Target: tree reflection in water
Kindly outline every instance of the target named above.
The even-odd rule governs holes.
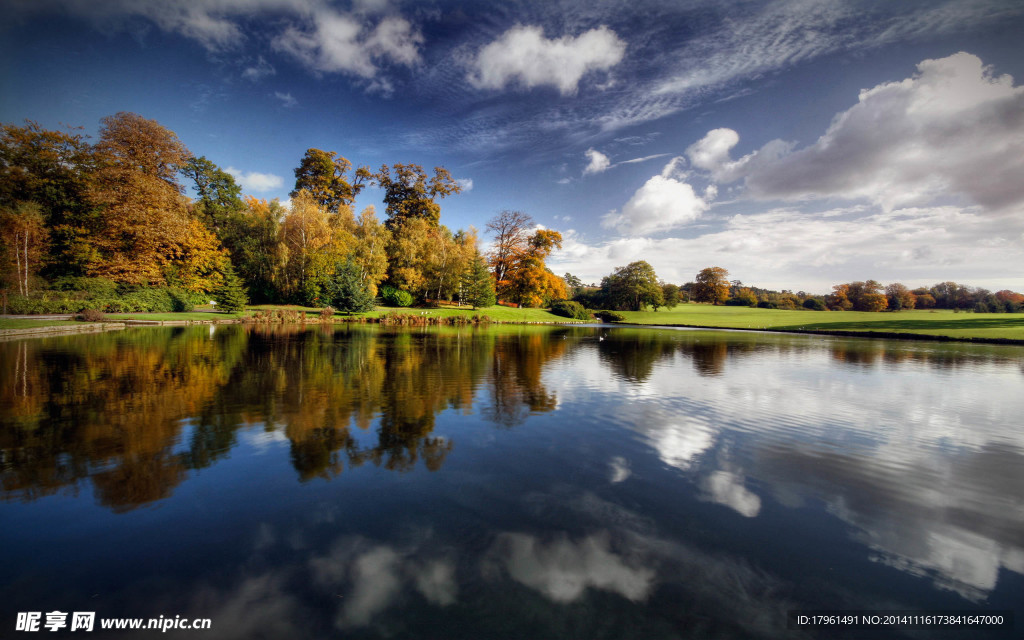
[[[3,500],[28,500],[63,492],[77,492],[90,481],[98,502],[120,513],[169,496],[191,471],[213,465],[237,445],[240,428],[283,433],[289,442],[290,460],[301,481],[338,476],[345,469],[369,463],[392,471],[410,471],[421,462],[428,471],[440,470],[455,443],[434,433],[436,415],[447,409],[471,412],[477,390],[485,384],[491,398],[482,415],[503,426],[514,426],[531,412],[553,410],[558,400],[541,382],[542,365],[565,352],[566,344],[546,330],[524,336],[517,330],[415,330],[366,328],[246,327],[228,326],[210,333],[207,328],[150,329],[0,344],[0,357],[16,365],[0,371],[0,445]]]

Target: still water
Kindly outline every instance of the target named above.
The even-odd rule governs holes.
[[[187,638],[608,638],[1019,637],[1024,618],[1024,348],[708,331],[581,327],[392,330],[377,327],[268,329],[231,326],[147,329],[0,343],[0,637],[35,635],[14,632],[17,612],[95,612],[98,618],[210,618],[211,631],[172,631],[161,636]],[[787,610],[1015,610],[1016,631],[819,631],[787,629]],[[100,630],[85,637],[135,637],[138,632]]]

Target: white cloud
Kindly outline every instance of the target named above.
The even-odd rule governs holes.
[[[609,158],[604,154],[590,147],[585,153],[589,161],[588,165],[583,169],[583,175],[600,173],[606,170],[611,166]]]
[[[322,72],[337,73],[346,73],[368,79],[373,78],[378,72],[377,62],[388,60],[395,63],[410,66],[420,61],[418,47],[423,41],[422,35],[405,19],[398,17],[386,17],[371,30],[359,17],[322,9],[313,14],[311,22],[305,29],[291,26],[273,40],[272,45],[276,50],[289,54],[311,69]]]
[[[710,207],[710,202],[716,194],[714,188],[710,189],[702,196],[698,195],[692,186],[678,177],[678,165],[682,158],[675,158],[665,166],[661,175],[653,176],[639,189],[633,195],[623,207],[621,212],[612,212],[603,216],[602,225],[607,228],[615,228],[625,233],[636,235],[647,234],[677,228],[695,220]]]
[[[280,188],[284,185],[282,177],[267,173],[251,172],[246,173],[229,166],[226,168],[226,172],[233,176],[245,191],[254,192],[262,192]]]
[[[653,586],[656,572],[629,560],[611,550],[609,537],[605,534],[594,534],[576,543],[564,537],[545,543],[530,535],[515,533],[503,533],[498,536],[491,553],[497,557],[505,570],[513,579],[540,592],[554,602],[569,603],[578,600],[589,587],[616,593],[632,601],[645,601]]]
[[[1024,288],[1024,276],[1007,273],[1006,264],[1024,263],[1024,216],[1002,217],[984,216],[979,208],[961,209],[953,206],[902,209],[888,213],[872,212],[868,204],[842,208],[807,211],[794,208],[779,208],[760,213],[733,215],[711,229],[702,228],[693,236],[656,238],[632,236],[592,243],[576,232],[563,232],[563,248],[548,260],[555,273],[572,272],[586,281],[597,281],[620,265],[639,259],[647,260],[664,280],[681,284],[693,279],[698,270],[713,264],[728,268],[733,276],[751,284],[769,288],[828,292],[833,284],[871,278],[917,286],[952,280],[996,290]]]
[[[261,56],[259,56],[256,63],[246,68],[242,73],[243,78],[253,82],[257,82],[265,77],[275,75],[277,70]]]
[[[1024,203],[1024,87],[1014,86],[1010,75],[997,76],[974,55],[962,52],[945,58],[920,62],[916,76],[861,91],[857,105],[835,117],[831,126],[813,145],[788,154],[782,141],[773,141],[761,149],[738,160],[730,161],[728,151],[739,140],[735,132],[727,129],[715,129],[687,151],[695,166],[708,170],[716,180],[730,181],[745,177],[748,195],[758,198],[795,200],[828,197],[867,199],[890,211],[897,208],[925,204],[941,197],[963,195],[989,209],[1007,209]]]
[[[298,101],[289,93],[275,92],[274,95],[276,98],[282,101],[282,105],[287,108],[291,108],[298,105]]]
[[[744,485],[744,478],[728,471],[718,469],[702,479],[701,486],[712,501],[729,507],[745,517],[752,518],[757,516],[761,507],[761,500],[757,495],[749,491]]]
[[[626,45],[613,31],[604,26],[590,30],[576,37],[566,35],[557,39],[546,39],[540,26],[517,26],[508,30],[499,38],[483,47],[478,53],[468,76],[470,83],[479,88],[499,89],[517,81],[527,88],[547,85],[556,87],[562,95],[574,94],[582,77],[592,71],[607,71],[619,63],[624,56]]]
[[[468,192],[472,190],[474,186],[473,180],[469,178],[465,178],[461,179],[457,179],[456,182],[462,190],[464,192]]]

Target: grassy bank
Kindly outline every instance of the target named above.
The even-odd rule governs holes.
[[[0,331],[7,330],[23,329],[56,326],[69,326],[78,325],[82,323],[72,320],[46,320],[26,319],[0,318]]]
[[[958,313],[951,310],[918,310],[895,312],[820,312],[805,310],[790,311],[741,307],[716,306],[690,303],[678,306],[674,309],[654,312],[621,312],[628,323],[651,325],[682,326],[789,331],[878,333],[935,336],[957,339],[1010,340],[1024,340],[1024,314],[992,314]]]

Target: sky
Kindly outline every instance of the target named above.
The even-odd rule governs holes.
[[[102,117],[126,110],[153,119],[177,134],[190,150],[232,173],[248,195],[285,201],[294,185],[294,170],[308,147],[334,151],[359,166],[405,163],[447,167],[464,190],[442,201],[441,222],[454,230],[474,226],[487,244],[486,222],[503,210],[520,210],[564,236],[563,247],[548,260],[552,270],[593,282],[635,260],[647,260],[663,280],[683,284],[707,266],[725,267],[733,279],[764,288],[825,293],[833,284],[870,279],[922,287],[949,280],[986,288],[1024,290],[1024,5],[1016,0],[865,2],[825,0],[534,1],[258,0],[0,0],[0,122],[19,124],[29,118],[48,128],[79,126],[95,140]],[[369,187],[356,200],[357,211],[372,204],[383,217],[382,191]]]

